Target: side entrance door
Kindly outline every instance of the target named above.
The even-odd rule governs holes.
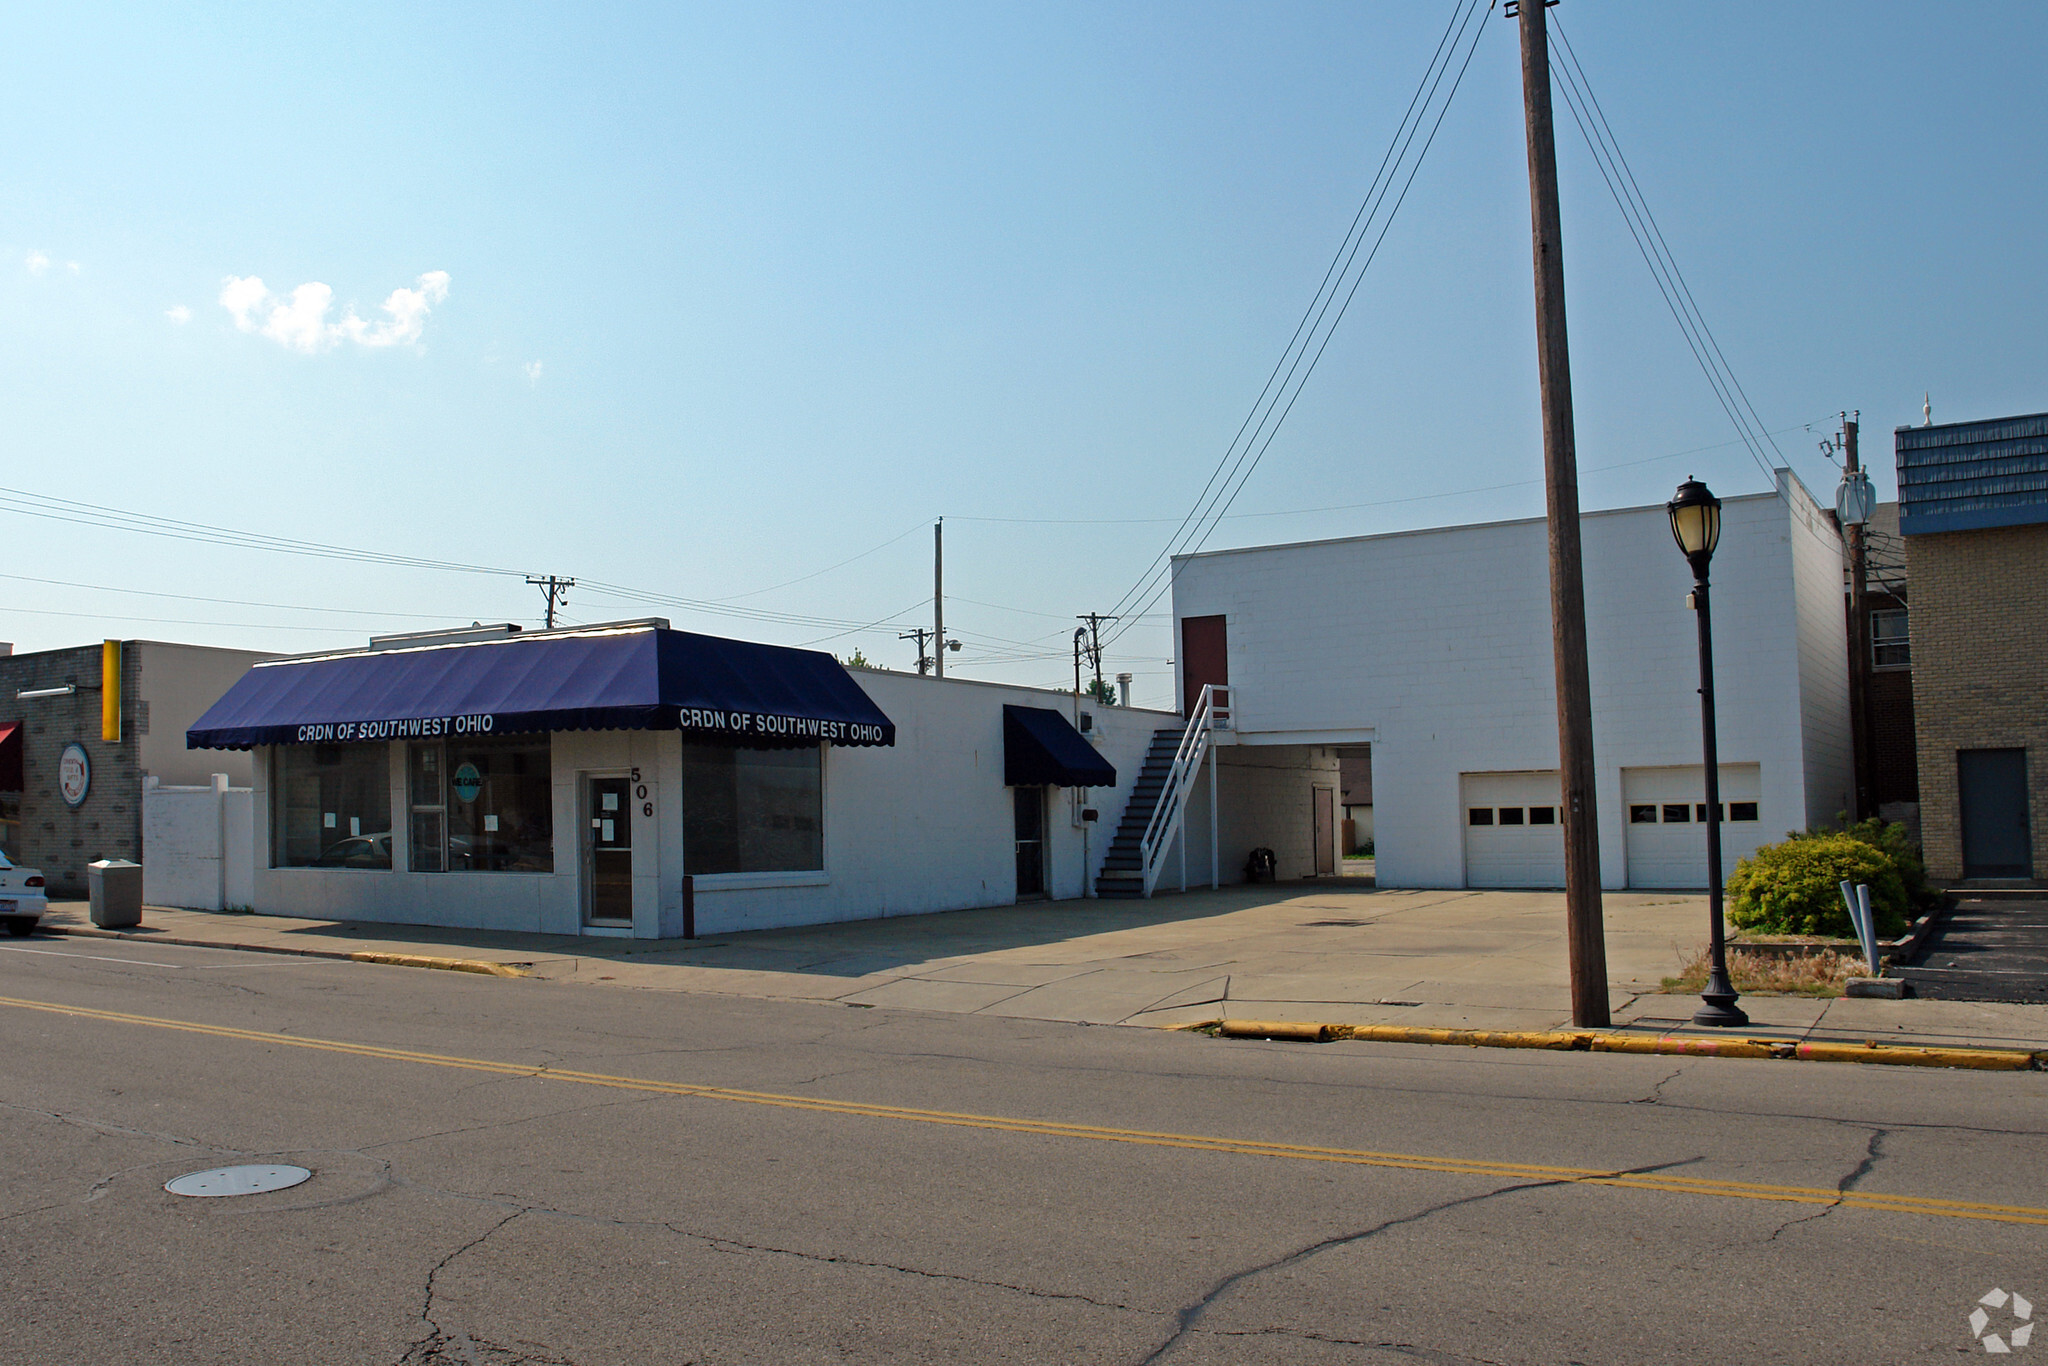
[[[583,781],[582,870],[584,924],[593,928],[630,929],[632,924],[633,868],[630,776],[622,774],[586,774]]]
[[[1046,892],[1046,788],[1034,786],[1019,786],[1012,789],[1014,798],[1014,827],[1017,898],[1021,900],[1043,897]]]
[[[1204,685],[1228,685],[1227,618],[1222,615],[1183,618],[1181,624],[1182,643],[1181,670],[1183,685],[1183,717],[1193,716]]]
[[[1318,876],[1333,876],[1336,872],[1334,801],[1334,788],[1316,787],[1313,791],[1314,872]]]
[[[1960,750],[1957,755],[1964,876],[1976,878],[2026,878],[2031,872],[2025,753],[2024,749]]]

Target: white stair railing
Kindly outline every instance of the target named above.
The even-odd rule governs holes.
[[[1140,845],[1144,896],[1151,897],[1175,835],[1182,831],[1187,798],[1210,750],[1212,731],[1232,729],[1231,691],[1228,685],[1204,685],[1197,705],[1191,714]],[[1212,764],[1210,788],[1211,878],[1213,886],[1218,879],[1216,840],[1215,779]],[[1181,857],[1181,885],[1186,886],[1186,856],[1183,838]]]

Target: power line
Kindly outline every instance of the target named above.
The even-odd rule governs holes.
[[[1467,488],[1354,503],[1229,514],[1218,520],[1235,520],[1310,515],[1377,508],[1492,492],[1542,483],[1540,477]],[[1005,524],[1115,526],[1171,523],[1181,520],[1173,517],[1111,518],[1034,518],[978,517],[949,514],[953,520]],[[1581,468],[1582,473],[1604,472],[1665,461],[1748,444],[1740,438],[1663,454]],[[1813,430],[1817,423],[1833,420],[1833,413],[1813,420],[1772,430],[1770,436]],[[996,604],[976,603],[1008,611],[1030,611]],[[1035,612],[1030,614],[1052,617],[1060,614]],[[956,600],[977,602],[965,597]]]
[[[1354,299],[1356,294],[1407,197],[1455,96],[1485,31],[1483,22],[1473,29],[1471,39],[1457,68],[1457,74],[1440,102],[1436,102],[1436,92],[1450,68],[1450,58],[1455,58],[1457,49],[1473,19],[1481,15],[1478,0],[1470,0],[1469,7],[1461,0],[1458,10],[1454,11],[1453,22],[1457,37],[1449,44],[1448,54],[1441,68],[1425,78],[1429,94],[1420,103],[1420,113],[1413,127],[1406,130],[1405,137],[1397,130],[1396,139],[1400,148],[1399,154],[1391,156],[1393,173],[1379,189],[1380,203],[1384,204],[1386,196],[1405,159],[1408,168],[1399,193],[1380,222],[1378,232],[1364,261],[1350,277],[1350,284],[1342,305],[1324,327],[1322,320],[1335,296],[1335,290],[1322,303],[1317,322],[1321,335],[1313,356],[1292,385],[1292,393],[1277,392],[1260,425],[1264,433],[1261,440],[1257,429],[1253,439],[1258,442],[1255,454],[1250,443],[1240,452],[1224,484],[1211,498],[1192,528],[1177,540],[1180,550],[1176,552],[1173,541],[1143,579],[1112,609],[1132,618],[1148,613],[1171,586],[1173,579],[1173,554],[1198,552],[1219,525],[1221,518],[1239,495],[1261,462],[1315,370]],[[1421,127],[1422,120],[1434,106],[1436,117],[1430,122],[1428,134],[1411,160],[1407,159],[1408,151]],[[1156,578],[1157,584],[1134,613],[1124,611],[1138,595],[1145,593]],[[1344,270],[1350,271],[1350,262],[1364,241],[1361,232],[1358,244],[1352,245]],[[1126,621],[1111,640],[1130,628],[1134,621]],[[1283,395],[1287,401],[1274,417],[1274,411]],[[1306,349],[1305,345],[1293,364],[1298,368]],[[1491,13],[1492,0],[1488,0],[1484,13]],[[1440,41],[1439,54],[1446,54],[1445,45]],[[1316,340],[1313,328],[1307,340]],[[1342,285],[1344,276],[1340,273],[1337,284]],[[1291,366],[1290,380],[1295,372]]]
[[[1253,441],[1300,365],[1300,360],[1342,282],[1391,182],[1389,167],[1396,164],[1396,150],[1405,155],[1411,120],[1417,120],[1418,105],[1433,97],[1447,46],[1469,16],[1465,11],[1466,0],[1457,0],[1451,21],[1447,25],[1359,207],[1301,319],[1242,423],[1164,549],[1156,556],[1137,583],[1111,609],[1121,612],[1162,562],[1170,562],[1171,555],[1192,522],[1197,523],[1220,476],[1227,482],[1243,459],[1240,442],[1249,450],[1245,432],[1251,431]]]
[[[454,614],[440,614],[385,612],[374,609],[352,609],[277,603],[249,600],[229,599],[100,585],[12,574],[0,574],[0,579],[102,592],[224,605],[249,606],[289,611],[368,616],[384,619],[397,618],[437,621],[454,620]]]
[[[1762,450],[1766,442],[1781,465],[1785,458],[1754,409],[1707,324],[1654,217],[1563,28],[1552,19],[1565,61],[1551,60],[1550,69],[1560,80],[1567,103],[1624,220],[1666,303],[1722,407],[1769,485],[1776,488],[1775,468]]]

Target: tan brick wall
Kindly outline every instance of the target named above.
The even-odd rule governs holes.
[[[1930,875],[1942,881],[1962,876],[1956,751],[1964,749],[2025,747],[2034,877],[2048,877],[2048,524],[1907,537],[1914,700],[1923,842]]]

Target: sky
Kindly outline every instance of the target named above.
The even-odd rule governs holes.
[[[903,669],[916,653],[897,633],[931,622],[932,522],[945,518],[949,674],[1067,687],[1076,614],[1109,611],[1153,564],[1244,421],[1343,239],[1454,6],[1398,4],[527,6],[38,6],[16,12],[0,65],[0,636],[22,651],[137,636],[293,652],[359,643],[370,634],[541,616],[526,574],[574,576],[565,621],[664,615],[680,628],[821,648]],[[1817,444],[1855,409],[1879,495],[1892,497],[1892,427],[1999,415],[2048,409],[2048,100],[2043,29],[2022,5],[1564,3],[1550,11],[1571,42],[1699,309],[1781,458],[1826,502],[1837,475]],[[1208,549],[1542,514],[1526,168],[1516,27],[1494,12],[1378,256],[1298,401]],[[1672,318],[1562,105],[1557,142],[1583,506],[1660,504],[1690,474],[1727,496],[1767,488]],[[1134,701],[1171,705],[1169,599],[1113,629],[1104,670],[1134,673]]]

